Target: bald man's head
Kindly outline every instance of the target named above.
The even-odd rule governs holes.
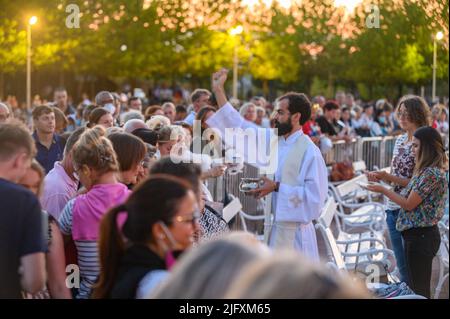
[[[126,122],[123,127],[124,131],[128,133],[131,133],[136,130],[142,128],[148,128],[144,121],[143,121],[139,119],[131,119]]]
[[[7,105],[0,103],[0,123],[3,123],[7,121],[11,116],[11,112]]]
[[[98,93],[95,98],[95,102],[97,106],[103,106],[110,103],[113,104],[114,102],[114,97],[110,92],[106,91],[102,91]]]

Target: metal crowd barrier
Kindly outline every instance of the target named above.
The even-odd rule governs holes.
[[[391,167],[391,160],[392,162],[394,148],[397,137],[395,136],[385,136],[382,145],[380,164],[379,168]]]
[[[354,161],[357,155],[358,149],[358,144],[359,140],[354,138],[351,142],[347,143],[344,141],[337,141],[333,143],[333,148],[326,154],[324,156],[325,161],[327,165],[330,165],[337,162],[342,162],[347,160]]]
[[[344,141],[338,141],[333,144],[333,148],[324,157],[327,166],[347,160],[354,162],[363,160],[366,164],[368,170],[380,169],[391,165],[393,154],[393,150],[398,136],[387,136],[385,137],[359,137],[348,143]],[[245,164],[242,172],[236,175],[232,175],[226,174],[222,177],[208,180],[208,187],[215,201],[223,202],[226,191],[232,194],[239,198],[243,206],[243,210],[248,214],[255,215],[259,215],[263,214],[264,208],[259,201],[252,197],[242,194],[239,190],[239,185],[241,178],[255,178],[260,177],[258,168],[249,164]],[[249,222],[249,231],[254,231],[262,226],[262,223],[256,222]],[[449,136],[442,133],[446,148],[448,151]],[[240,221],[238,218],[233,226],[234,229],[241,229]]]
[[[234,175],[225,174],[224,176],[217,178],[208,180],[208,188],[212,195],[215,201],[223,202],[226,192],[238,197],[243,207],[242,210],[250,215],[260,215],[264,213],[264,208],[258,200],[253,197],[245,195],[239,191],[239,185],[242,178],[256,178],[260,177],[259,170],[257,167],[245,163],[241,173]],[[262,223],[251,222],[247,222],[248,231],[253,231],[262,226]],[[236,222],[232,227],[236,229],[241,229],[240,220],[236,218]]]
[[[449,135],[448,133],[446,134],[441,134],[444,144],[445,149],[448,151],[449,149]]]
[[[333,143],[333,147],[324,157],[327,166],[348,160],[354,162],[363,160],[370,171],[377,167],[380,168],[389,167],[391,164],[395,142],[399,136],[386,136],[384,137],[359,137],[348,143],[344,141],[337,141]],[[441,134],[446,151],[449,149],[449,134]]]
[[[382,168],[385,166],[381,166],[382,156],[382,152],[383,138],[379,137],[368,137],[361,139],[361,152],[362,150],[361,157],[357,160],[363,160],[366,164],[368,170],[373,170],[377,167]]]
[[[364,161],[368,169],[372,170],[376,168],[382,168],[390,166],[393,155],[393,150],[397,136],[388,136],[384,137],[367,137],[363,138],[359,137],[348,143],[344,141],[338,141],[333,143],[333,148],[326,154],[323,156],[327,165],[331,165],[338,162],[347,161],[355,162],[358,161]]]

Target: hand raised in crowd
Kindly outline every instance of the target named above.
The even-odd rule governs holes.
[[[224,85],[227,79],[228,70],[224,68],[223,68],[217,72],[214,73],[212,77],[212,87],[213,91],[223,89],[224,87]]]
[[[216,72],[212,75],[212,90],[214,93],[216,97],[217,103],[219,107],[220,108],[226,104],[227,102],[227,98],[225,92],[224,85],[227,79],[228,70],[224,68],[223,67],[220,71]]]

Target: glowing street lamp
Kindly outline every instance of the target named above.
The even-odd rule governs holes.
[[[234,48],[233,70],[233,98],[237,99],[238,95],[238,62],[239,64],[238,57],[238,43],[236,40]],[[230,32],[229,32],[231,36],[237,36],[243,33],[243,26],[239,25],[230,30]]]
[[[27,73],[26,86],[27,92],[26,96],[27,102],[27,108],[31,108],[31,36],[32,26],[36,24],[38,22],[38,18],[36,16],[32,16],[31,18],[30,16],[27,26]]]
[[[438,41],[442,40],[444,36],[443,32],[440,31],[436,33],[435,37],[434,35],[433,48],[433,70],[432,89],[432,103],[434,103],[436,96],[436,80],[437,60],[437,41]]]
[[[35,25],[37,23],[38,19],[36,16],[32,16],[31,18],[30,16],[29,23],[31,25]]]
[[[243,30],[243,27],[240,25],[239,25],[235,27],[230,30],[230,35],[234,36],[242,34]]]

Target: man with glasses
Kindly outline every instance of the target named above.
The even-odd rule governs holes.
[[[201,108],[205,106],[209,105],[209,101],[211,94],[208,90],[204,89],[196,89],[191,95],[192,108],[190,113],[189,114],[183,121],[188,124],[192,126],[193,126],[196,115]]]
[[[318,218],[327,196],[328,186],[327,171],[324,160],[317,146],[302,131],[302,125],[307,122],[311,114],[311,105],[306,95],[299,93],[288,93],[277,99],[277,110],[274,116],[275,132],[278,136],[278,143],[271,146],[270,152],[278,152],[276,171],[273,178],[261,177],[263,185],[251,192],[259,199],[268,195],[266,203],[266,216],[274,214],[274,224],[267,232],[269,246],[276,248],[292,248],[300,251],[314,260],[319,259],[315,230],[312,221]],[[218,129],[223,135],[226,128],[259,129],[255,124],[244,120],[226,99],[224,87],[228,71],[224,69],[213,75],[213,90],[216,96],[220,109],[206,121],[209,126]],[[263,146],[261,141],[257,141],[256,149]],[[245,159],[249,158],[248,154],[244,154]],[[270,132],[268,128],[264,131]]]

